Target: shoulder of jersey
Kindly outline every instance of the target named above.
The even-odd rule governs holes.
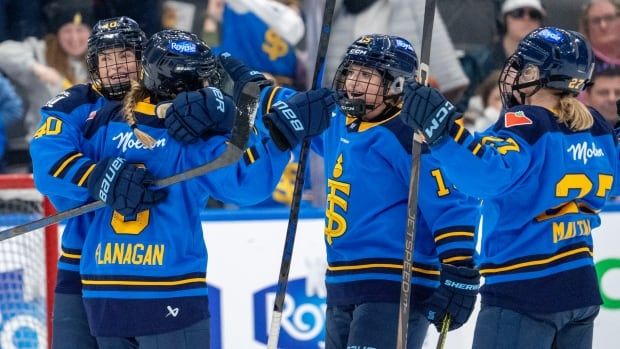
[[[614,139],[617,143],[617,140],[615,136],[616,132],[607,122],[603,115],[595,109],[589,106],[588,109],[592,115],[594,120],[594,123],[591,131],[594,136],[598,136],[608,134],[614,135]]]
[[[97,100],[104,97],[95,90],[94,90],[90,84],[79,84],[63,91],[48,101],[42,108],[45,110],[60,112],[65,113],[69,113],[78,107],[85,104],[93,104],[97,102]]]
[[[122,109],[122,102],[118,101],[107,101],[96,113],[94,117],[87,119],[84,132],[85,137],[88,138],[92,137],[100,127],[107,125]]]
[[[407,153],[411,155],[412,151],[414,132],[413,128],[404,123],[399,116],[397,116],[378,126],[385,129],[389,132],[394,135],[395,138]],[[422,145],[422,153],[428,153],[430,148],[424,143]]]
[[[519,136],[530,144],[535,144],[546,132],[561,131],[561,126],[555,119],[554,115],[548,110],[542,107],[527,105],[518,105],[505,112],[498,120],[494,127],[494,131],[506,130]]]
[[[506,130],[516,134],[525,140],[530,144],[534,144],[545,134],[549,132],[574,133],[565,124],[559,123],[553,113],[542,107],[537,106],[519,105],[508,110],[504,115],[500,117],[494,128],[495,131]],[[594,120],[594,124],[589,132],[596,136],[613,133],[613,130],[606,123],[601,115],[596,110],[589,108],[590,112],[593,116]]]

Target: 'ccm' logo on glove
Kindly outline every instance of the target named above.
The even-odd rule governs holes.
[[[288,104],[282,101],[277,101],[272,107],[277,109],[284,115],[291,125],[295,131],[303,131],[304,127],[302,123],[298,118],[294,111],[290,108]]]
[[[108,167],[103,179],[101,185],[99,193],[99,199],[106,202],[109,190],[113,181],[117,175],[119,170],[127,160],[123,158],[115,158],[110,166]]]
[[[438,129],[440,125],[449,114],[454,110],[454,106],[448,101],[446,101],[443,106],[435,115],[432,120],[432,124],[424,130],[427,137],[430,138],[433,136],[434,131]]]

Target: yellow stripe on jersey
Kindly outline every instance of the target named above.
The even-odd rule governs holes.
[[[345,266],[328,266],[328,271],[337,271],[358,270],[376,268],[403,269],[403,264],[393,264],[375,263],[372,264],[368,264]],[[439,271],[437,270],[424,269],[416,267],[412,267],[412,271],[414,271],[425,274],[432,275],[439,275]]]
[[[586,252],[591,256],[593,256],[593,254],[589,247],[582,247],[576,249],[567,251],[547,258],[525,262],[518,263],[502,267],[494,268],[489,268],[481,269],[479,273],[484,274],[500,273],[502,272],[525,268],[533,266],[547,264],[558,260],[567,257]]]
[[[472,256],[456,256],[448,258],[442,260],[442,263],[449,263],[462,261],[467,260],[471,260],[472,258]]]
[[[138,280],[134,281],[128,280],[86,280],[82,279],[82,284],[87,285],[115,285],[138,286],[172,286],[181,285],[200,282],[201,283],[206,283],[207,279],[205,276],[201,278],[192,278],[173,281],[150,281]]]
[[[91,173],[94,169],[96,165],[97,164],[92,164],[83,175],[78,182],[78,186],[82,186],[83,184],[88,178]]]
[[[60,166],[53,174],[54,177],[58,177],[63,171],[63,170],[77,159],[83,156],[83,154],[81,153],[77,153],[70,157],[65,160]]]
[[[65,257],[71,259],[80,259],[81,257],[81,255],[79,254],[73,254],[67,253],[63,251],[61,254],[62,257]]]
[[[263,110],[263,114],[267,114],[272,105],[273,100],[277,92],[280,88],[281,87],[274,87],[272,90],[270,95],[268,99],[267,106],[266,110]]]
[[[443,239],[456,236],[470,237],[472,238],[474,237],[474,233],[472,232],[448,232],[437,236],[434,238],[435,242],[437,242]]]

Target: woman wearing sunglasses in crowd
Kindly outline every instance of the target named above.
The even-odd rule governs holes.
[[[498,20],[498,30],[499,36],[497,41],[489,50],[483,60],[481,68],[483,76],[487,76],[492,70],[501,70],[505,62],[515,51],[520,41],[529,33],[535,29],[542,26],[543,19],[546,15],[546,11],[542,6],[540,0],[506,0],[502,5],[501,12],[501,16]]]

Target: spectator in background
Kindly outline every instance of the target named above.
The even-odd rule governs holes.
[[[227,52],[247,64],[250,68],[263,72],[277,84],[305,90],[305,69],[296,52],[295,47],[303,37],[305,30],[304,23],[299,13],[299,5],[297,0],[284,0],[280,1],[268,0],[210,0],[204,26],[206,42],[212,46],[216,53]]]
[[[24,143],[27,147],[26,141],[33,134],[40,120],[39,108],[56,95],[74,84],[86,81],[88,77],[84,56],[86,52],[88,38],[92,24],[92,9],[87,1],[79,0],[61,0],[48,3],[44,9],[48,34],[41,40],[31,36],[22,42],[12,41],[0,42],[0,68],[15,84],[18,90],[26,92],[21,96],[27,106],[24,124],[27,133],[24,138]]]
[[[585,6],[583,11],[580,25],[582,33],[587,37],[590,42],[595,55],[595,64],[598,71],[605,69],[610,66],[620,67],[620,0],[590,0]]]
[[[23,112],[23,107],[21,98],[17,94],[12,84],[4,75],[0,74],[0,170],[4,168],[2,159],[4,155],[6,146],[6,134],[5,130],[6,128],[22,118]]]
[[[617,114],[616,101],[620,99],[620,66],[613,66],[602,70],[596,69],[592,79],[593,84],[586,89],[582,96],[585,103],[593,107],[601,113],[609,125],[613,127],[620,121]]]
[[[373,33],[389,33],[393,35],[402,37],[413,43],[416,51],[420,52],[424,11],[424,1],[420,0],[345,0],[336,4],[327,58],[327,65],[323,80],[325,83],[331,82],[348,46],[358,37],[364,34]],[[440,15],[437,10],[435,18],[431,48],[431,73],[443,94],[453,101],[458,101],[468,84],[468,80],[459,63],[451,40]]]
[[[36,37],[40,37],[41,33],[40,19],[41,15],[41,0],[0,0],[0,42],[7,40],[12,40],[21,41],[31,36]]]
[[[500,70],[493,70],[478,87],[475,96],[471,98],[468,109],[464,114],[465,127],[471,132],[480,132],[484,131],[491,126],[497,121],[502,110],[502,104],[498,82],[500,75]]]
[[[514,53],[520,41],[533,30],[541,26],[546,13],[539,0],[506,0],[503,4],[501,10],[501,18],[498,24],[499,37],[497,42],[491,48],[487,56],[482,63],[482,71],[484,77],[495,69],[502,69],[507,58]]]

